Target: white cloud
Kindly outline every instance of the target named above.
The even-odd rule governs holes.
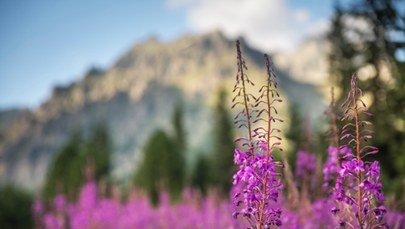
[[[187,22],[192,30],[196,32],[205,32],[218,29],[224,32],[227,36],[231,37],[244,36],[250,44],[268,51],[284,51],[294,49],[301,40],[308,35],[314,35],[313,33],[325,31],[324,29],[316,30],[313,26],[321,22],[315,22],[311,21],[310,14],[306,9],[298,8],[294,9],[289,6],[286,1],[280,0],[168,0],[171,6],[185,7],[187,18]]]
[[[186,6],[192,3],[195,0],[167,0],[167,5],[170,9],[182,7]]]
[[[309,27],[307,31],[307,35],[312,36],[317,36],[325,34],[329,30],[331,25],[329,20],[325,19],[321,20],[320,20]]]

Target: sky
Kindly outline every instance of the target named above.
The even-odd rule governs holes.
[[[307,36],[316,36],[326,31],[328,27],[328,20],[333,14],[332,0],[221,0],[113,0],[76,0],[62,1],[46,0],[36,1],[32,0],[26,1],[2,0],[0,4],[0,110],[18,107],[27,107],[34,109],[48,98],[53,86],[67,84],[81,78],[93,66],[107,68],[115,62],[122,54],[136,43],[153,36],[163,41],[169,41],[186,34],[198,34],[220,29],[228,37],[244,36],[249,44],[264,51],[293,51]]]

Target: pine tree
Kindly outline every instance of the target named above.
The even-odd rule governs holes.
[[[183,154],[186,149],[186,134],[184,126],[184,110],[183,105],[180,103],[175,107],[173,116],[172,121],[174,129],[174,140],[179,149]]]
[[[287,153],[288,157],[289,164],[292,166],[292,171],[294,171],[295,167],[295,162],[296,154],[300,148],[301,147],[303,147],[304,135],[304,130],[302,116],[301,114],[298,106],[294,104],[291,104],[289,108],[290,108],[289,111],[290,121],[288,130],[285,133],[285,137],[288,139],[289,149]]]
[[[192,173],[191,182],[192,186],[197,189],[201,191],[201,193],[205,195],[209,184],[209,176],[210,166],[208,158],[204,155],[200,154],[197,160],[196,164]]]
[[[92,178],[98,181],[108,176],[110,172],[110,164],[112,151],[111,146],[111,142],[107,126],[103,124],[99,123],[93,130],[89,138],[84,145],[84,150],[83,155],[85,158],[87,166],[92,166],[95,171],[93,171],[95,177]]]
[[[1,228],[7,228],[20,229],[33,228],[34,224],[33,221],[32,210],[32,196],[24,191],[12,186],[2,186],[0,189],[0,222]]]
[[[75,200],[81,187],[86,182],[86,171],[89,167],[93,170],[91,179],[98,181],[102,179],[106,179],[110,171],[110,164],[112,151],[111,148],[111,143],[108,130],[106,126],[99,124],[92,131],[89,139],[83,139],[81,132],[77,130],[72,133],[66,144],[62,146],[60,150],[55,154],[56,156],[50,165],[43,192],[43,197],[49,201],[58,194],[65,194],[69,200]]]
[[[233,154],[234,149],[235,145],[234,144],[232,132],[233,126],[230,119],[230,115],[226,105],[227,97],[226,91],[224,89],[220,89],[218,102],[215,109],[214,116],[214,144],[213,142],[214,149],[212,154],[211,163],[212,167],[210,176],[213,183],[224,195],[228,195],[229,191],[231,187],[232,183],[231,179],[234,171]]]
[[[185,132],[183,126],[183,109],[180,105],[175,108],[173,116],[173,137],[169,136],[166,132],[160,129],[154,132],[146,143],[142,153],[144,157],[135,175],[135,183],[138,187],[147,191],[152,203],[156,205],[159,201],[158,197],[159,193],[162,189],[169,192],[172,201],[178,200],[184,185],[185,171],[185,163],[184,152],[186,148],[186,143]]]
[[[43,191],[43,195],[44,199],[49,201],[58,194],[66,194],[69,199],[73,200],[77,194],[81,184],[83,183],[83,170],[84,164],[83,159],[80,153],[82,147],[83,141],[82,137],[80,132],[76,130],[71,135],[69,139],[66,144],[62,146],[60,150],[56,154],[54,161],[50,165],[44,187]]]
[[[174,135],[172,139],[173,142],[172,145],[173,146],[170,151],[169,164],[170,168],[169,169],[170,175],[169,173],[170,179],[170,191],[173,199],[178,199],[184,186],[186,167],[185,157],[186,145],[186,135],[184,125],[184,112],[183,107],[180,102],[175,108],[172,120],[174,131]]]
[[[143,160],[136,174],[135,179],[135,184],[141,188],[146,190],[149,196],[151,202],[155,205],[159,202],[159,193],[162,188],[167,188],[169,182],[170,182],[167,171],[170,169],[168,164],[170,155],[170,147],[172,147],[172,143],[166,133],[162,130],[156,130],[151,136],[148,141],[147,141],[143,150],[144,156]]]

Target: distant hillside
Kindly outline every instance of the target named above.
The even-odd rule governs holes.
[[[73,129],[81,128],[85,133],[98,122],[106,122],[110,129],[114,144],[114,176],[119,178],[128,175],[135,165],[143,143],[154,129],[161,127],[168,129],[174,105],[181,101],[185,103],[186,128],[189,132],[190,156],[200,148],[208,145],[212,125],[210,121],[211,112],[218,90],[221,86],[231,90],[236,72],[235,41],[226,39],[218,31],[207,35],[186,36],[172,42],[162,43],[153,39],[137,44],[127,52],[109,69],[104,70],[92,69],[82,79],[67,86],[55,87],[50,98],[36,110],[31,112],[25,111],[25,115],[11,115],[12,118],[6,118],[8,111],[0,113],[0,183],[10,182],[34,189],[41,186],[49,163],[54,156],[56,151],[65,141]],[[286,72],[278,71],[281,89],[290,101],[300,105],[304,112],[310,114],[313,119],[321,114],[323,109],[322,100],[314,86],[293,80]],[[249,75],[256,80],[265,77],[262,53],[244,45],[245,58],[249,67]]]
[[[278,68],[285,72],[295,80],[301,82],[308,83],[319,86],[327,86],[331,84],[327,82],[328,78],[327,76],[328,72],[328,63],[326,57],[329,49],[327,39],[323,37],[316,37],[312,38],[309,38],[303,41],[303,42],[294,52],[290,53],[278,53],[274,55],[274,61]]]

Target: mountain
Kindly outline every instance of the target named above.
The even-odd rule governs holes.
[[[58,148],[63,144],[74,129],[81,128],[85,135],[90,128],[100,122],[107,122],[113,141],[114,178],[122,178],[130,174],[136,166],[144,142],[155,128],[162,127],[170,131],[170,123],[173,107],[180,102],[185,103],[185,125],[188,132],[189,157],[201,149],[209,150],[211,123],[211,109],[214,104],[219,88],[224,87],[230,91],[233,87],[236,68],[235,41],[226,39],[219,31],[207,34],[186,36],[170,42],[161,42],[152,38],[135,45],[108,69],[104,70],[94,68],[88,71],[82,79],[69,85],[55,87],[49,99],[34,111],[14,111],[20,115],[9,115],[4,111],[0,113],[0,183],[14,183],[35,190],[41,187],[49,164]],[[314,121],[323,111],[322,99],[313,85],[296,81],[286,71],[278,70],[280,87],[287,100],[299,105],[305,113],[309,113]],[[249,47],[242,41],[244,54],[249,70],[250,77],[256,82],[265,80],[264,62],[262,53]]]
[[[285,72],[295,80],[302,82],[311,84],[319,86],[327,86],[331,84],[327,82],[328,67],[327,56],[329,49],[327,39],[323,36],[318,37],[310,37],[304,40],[298,48],[292,52],[286,53],[278,53],[273,55],[273,59],[276,66],[281,70]]]

